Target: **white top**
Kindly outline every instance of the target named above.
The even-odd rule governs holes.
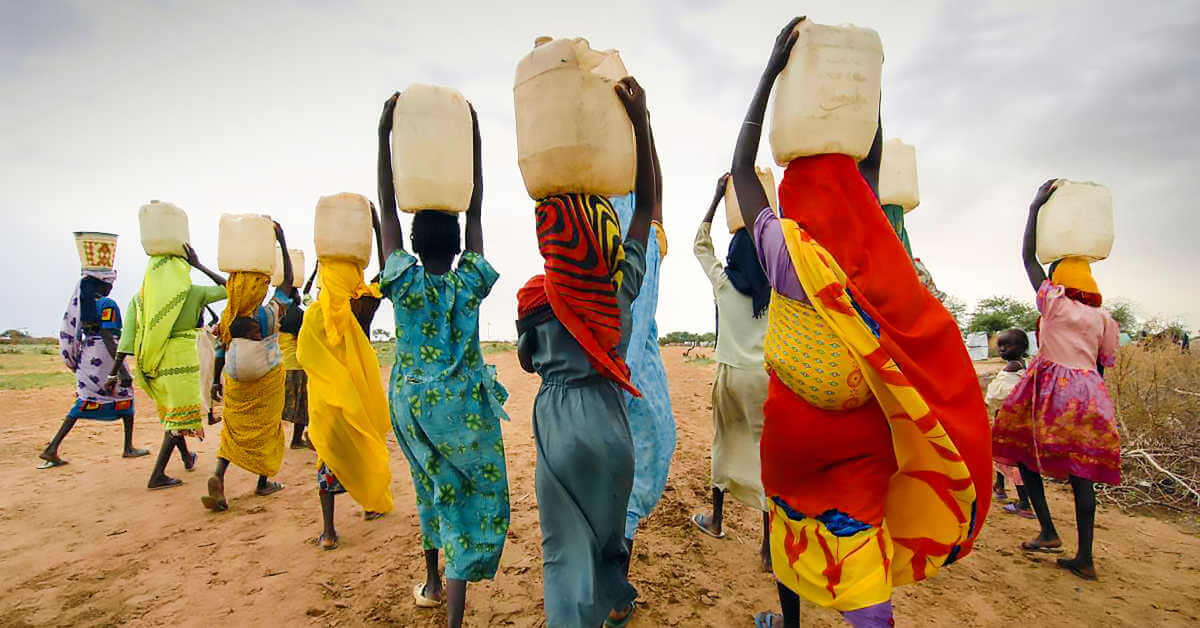
[[[763,340],[767,324],[767,315],[754,319],[752,299],[737,290],[724,272],[724,267],[715,254],[711,237],[711,223],[703,221],[695,237],[694,252],[711,283],[718,313],[717,338],[715,357],[717,362],[739,368],[763,368]]]

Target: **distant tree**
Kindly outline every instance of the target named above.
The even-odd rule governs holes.
[[[1038,316],[1036,309],[1027,303],[1007,296],[992,296],[980,301],[971,315],[967,328],[967,332],[986,332],[990,335],[1003,330],[1014,327],[1025,330],[1035,329]]]
[[[1137,307],[1133,302],[1123,299],[1119,299],[1106,304],[1105,307],[1113,318],[1120,326],[1121,330],[1131,334],[1138,329]]]
[[[943,304],[947,310],[955,320],[961,332],[965,332],[967,328],[968,314],[966,303],[962,300],[954,296],[947,294]]]
[[[388,330],[381,328],[372,329],[372,340],[375,342],[386,342],[392,340],[392,334]]]

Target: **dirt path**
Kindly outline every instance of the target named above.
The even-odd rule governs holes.
[[[341,549],[323,553],[305,542],[320,531],[312,454],[288,450],[280,477],[289,488],[269,498],[253,497],[253,477],[235,468],[226,480],[233,510],[215,516],[198,503],[217,448],[215,431],[198,448],[202,458],[196,473],[186,474],[176,459],[168,470],[187,481],[181,488],[155,493],[144,489],[152,459],[121,460],[119,424],[81,422],[62,447],[70,465],[56,470],[36,471],[36,454],[57,427],[68,404],[70,389],[0,393],[6,415],[0,426],[0,471],[7,487],[0,505],[0,626],[130,624],[145,625],[358,625],[379,622],[408,626],[445,625],[441,612],[415,610],[409,592],[424,573],[410,479],[403,457],[393,446],[392,464],[397,510],[380,521],[363,522],[360,509],[347,495],[337,500]],[[1166,523],[1102,508],[1099,514],[1096,553],[1103,582],[1085,583],[1054,567],[1052,556],[1029,556],[1016,549],[1017,543],[1036,534],[1036,523],[993,512],[975,553],[930,581],[897,591],[896,618],[901,626],[1002,626],[1013,622],[1053,626],[1189,626],[1200,619],[1200,540]],[[773,580],[757,568],[760,516],[733,503],[728,511],[728,539],[717,541],[694,533],[687,518],[708,502],[709,452],[712,433],[709,394],[714,366],[683,361],[677,348],[665,353],[679,429],[679,443],[664,500],[643,527],[636,546],[632,577],[645,603],[633,626],[750,626],[752,612],[776,607]],[[533,485],[534,451],[529,418],[538,380],[519,371],[512,354],[491,355],[512,395],[507,407],[514,420],[504,426],[511,487],[512,523],[498,579],[469,588],[468,626],[542,626],[540,544]],[[139,392],[136,444],[156,449],[162,436],[151,405]],[[1068,546],[1075,542],[1068,493],[1053,485],[1051,503]],[[834,613],[806,607],[805,625],[841,626]]]

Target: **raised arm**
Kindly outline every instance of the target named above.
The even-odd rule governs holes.
[[[742,215],[749,232],[753,236],[753,226],[759,213],[768,206],[768,200],[755,171],[755,163],[761,137],[763,117],[769,96],[778,75],[785,68],[792,48],[799,36],[794,31],[796,25],[805,18],[799,17],[791,20],[777,36],[768,61],[752,99],[738,137],[731,166],[731,176]]]
[[[283,264],[283,281],[282,285],[285,289],[285,292],[291,292],[294,281],[294,270],[282,227],[278,222],[274,222],[275,234],[280,247]]]
[[[655,202],[654,163],[652,155],[649,120],[647,114],[645,93],[634,77],[624,77],[614,88],[625,107],[634,129],[637,155],[637,170],[635,187],[636,205],[625,239],[646,243]]]
[[[318,274],[319,264],[319,259],[314,266],[313,270],[306,282],[303,289],[303,295],[308,295],[313,287],[315,280]]]
[[[1029,208],[1029,213],[1023,239],[1022,254],[1023,264],[1030,282],[1035,292],[1040,289],[1041,285],[1047,278],[1046,274],[1036,256],[1037,242],[1037,223],[1038,215],[1042,206],[1048,199],[1052,193],[1056,179],[1049,179],[1039,188]]]
[[[385,258],[395,251],[403,249],[402,231],[396,207],[390,148],[390,134],[392,130],[394,108],[399,95],[398,91],[385,101],[378,128],[378,144],[377,183],[382,225],[382,247]]]
[[[652,220],[658,223],[662,229],[663,223],[662,190],[662,173],[653,132],[652,125],[648,124],[650,132],[650,147],[652,158],[654,181],[654,204]],[[647,112],[647,119],[649,124],[649,115]]]
[[[382,241],[380,220],[378,212],[374,204],[370,202],[370,206],[372,217],[372,224],[376,246],[376,251],[378,258],[378,263],[379,273],[382,273],[386,261],[386,257],[384,251],[385,247]]]
[[[723,198],[729,175],[724,173],[719,179],[711,202],[696,234],[693,247],[693,253],[701,265],[706,275],[714,286],[718,284],[724,274],[724,268],[715,253],[711,237],[711,225],[717,207]]]
[[[483,191],[481,147],[481,137],[476,112],[473,105],[469,105],[472,120],[473,134],[473,161],[474,165],[473,180],[473,191],[466,215],[465,238],[465,249],[483,255],[484,250],[481,220],[481,210]]]
[[[226,278],[208,268],[199,261],[198,255],[193,247],[188,244],[184,245],[187,260],[190,265],[200,271],[211,279],[216,284],[222,286],[226,286]]]

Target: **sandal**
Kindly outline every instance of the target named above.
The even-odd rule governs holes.
[[[757,614],[754,618],[754,622],[755,628],[771,628],[777,625],[782,625],[783,621],[782,614],[765,611]]]
[[[201,497],[202,504],[208,509],[214,512],[223,512],[228,510],[228,504],[224,495],[222,479],[214,475],[210,477],[207,483],[209,494]]]
[[[63,466],[69,464],[66,460],[58,459],[43,459],[43,462],[36,468],[40,470],[53,468]]]
[[[637,607],[636,602],[629,604],[628,608],[624,617],[619,620],[605,619],[604,626],[608,628],[623,628],[630,623],[635,613]]]
[[[176,478],[170,478],[167,482],[158,485],[148,486],[148,490],[159,490],[172,488],[183,485],[183,481]]]
[[[339,545],[337,536],[335,534],[331,539],[323,533],[310,542],[314,544],[324,551],[331,551],[337,549]]]
[[[1062,542],[1058,539],[1051,541],[1043,541],[1039,539],[1022,542],[1020,547],[1023,551],[1034,552],[1039,552],[1056,553],[1061,552]]]
[[[1021,508],[1017,503],[1011,503],[1003,506],[1003,511],[1008,514],[1018,515],[1023,518],[1030,519],[1036,519],[1036,514],[1030,510]]]
[[[696,514],[691,517],[691,522],[704,533],[713,538],[718,539],[722,539],[726,536],[723,530],[718,534],[711,531],[703,522],[705,515],[701,514]]]
[[[286,487],[282,483],[272,481],[262,488],[256,489],[255,494],[258,496],[267,496],[280,491]]]
[[[443,600],[428,598],[424,594],[426,584],[422,582],[416,584],[413,589],[413,595],[416,606],[420,608],[435,608],[441,606]]]
[[[1074,559],[1060,559],[1056,561],[1058,567],[1069,571],[1078,577],[1085,580],[1094,581],[1099,580],[1094,571],[1085,571],[1076,563]]]

